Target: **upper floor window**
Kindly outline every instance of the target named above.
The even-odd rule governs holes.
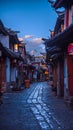
[[[18,44],[16,44],[18,43],[14,44],[14,52],[18,52]]]

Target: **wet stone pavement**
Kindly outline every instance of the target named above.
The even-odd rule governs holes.
[[[0,106],[0,130],[73,130],[73,110],[67,107],[64,101],[64,99],[56,97],[51,90],[51,87],[45,82],[35,82],[37,83],[32,83],[28,89],[24,89],[23,91],[18,92],[6,93],[3,95],[3,99],[4,103]]]

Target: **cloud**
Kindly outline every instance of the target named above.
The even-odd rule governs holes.
[[[25,35],[24,38],[25,39],[33,38],[34,35]]]
[[[45,45],[43,44],[38,45],[41,47],[39,48],[43,48],[41,49],[45,50]]]
[[[25,44],[26,46],[26,51],[30,53],[28,54],[35,55],[41,55],[41,53],[45,52],[45,45],[43,43],[45,42],[41,39],[43,38],[36,38],[32,37],[35,35],[26,35],[22,38],[19,38],[21,42],[22,41],[27,44]],[[30,40],[30,38],[31,38],[31,39]]]
[[[39,44],[43,42],[44,41],[40,38],[34,38],[30,41],[36,44]]]
[[[23,40],[23,38],[17,38],[20,39],[18,40],[22,42]]]
[[[42,55],[40,54],[45,52],[45,46],[46,45],[42,44],[42,41],[37,39],[38,40],[32,40],[31,42],[29,41],[26,45],[26,51],[30,51],[28,52],[32,55],[38,55],[36,56],[40,55]],[[34,41],[34,42],[33,43],[33,41]],[[39,43],[39,44],[38,45],[38,43]]]

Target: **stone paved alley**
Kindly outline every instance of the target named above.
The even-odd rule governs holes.
[[[37,83],[32,83],[28,89],[24,89],[24,90],[20,92],[16,92],[6,93],[4,94],[3,99],[4,103],[0,106],[0,130],[73,130],[73,110],[72,110],[68,107],[66,105],[64,101],[64,99],[56,97],[51,90],[51,87],[45,82],[35,82]]]

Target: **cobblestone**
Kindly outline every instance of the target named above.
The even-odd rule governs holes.
[[[37,82],[30,85],[30,88],[26,89],[22,90],[24,91],[19,92],[5,93],[3,96],[4,105],[3,103],[0,107],[0,130],[35,130],[73,130],[73,111],[66,106],[64,102],[64,99],[54,96],[52,91],[51,90],[51,86],[50,86],[45,82]]]

